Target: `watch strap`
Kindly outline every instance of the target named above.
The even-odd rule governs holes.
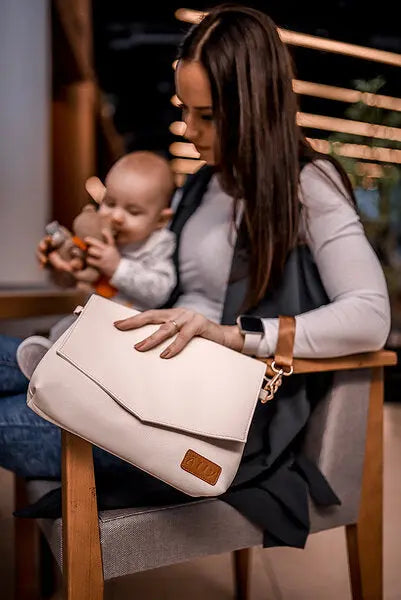
[[[259,346],[262,338],[264,334],[255,332],[255,333],[244,332],[245,336],[244,343],[242,350],[242,353],[249,355],[256,355]]]

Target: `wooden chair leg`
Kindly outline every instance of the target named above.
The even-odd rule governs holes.
[[[38,553],[39,531],[36,521],[32,519],[28,519],[16,518],[14,524],[15,573],[14,596],[16,600],[39,600],[40,596],[38,565]],[[28,500],[26,492],[25,480],[16,476],[14,482],[15,504],[16,509],[22,508],[28,504]]]
[[[239,550],[233,552],[234,573],[235,579],[235,586],[236,600],[248,600],[249,596],[250,572],[251,550],[252,549],[247,548]]]
[[[373,368],[372,373],[369,413],[368,418],[363,476],[359,515],[357,523],[346,527],[346,532],[352,595],[353,600],[382,600],[383,596],[383,368]]]
[[[92,445],[68,432],[62,431],[62,456],[63,534],[63,564],[64,600],[102,600],[104,585],[96,499],[96,491],[93,466]]]

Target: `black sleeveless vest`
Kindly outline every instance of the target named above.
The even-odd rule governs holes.
[[[289,545],[299,547],[304,546],[309,530],[308,493],[319,504],[328,505],[341,503],[317,467],[302,455],[302,439],[306,423],[315,404],[328,392],[332,379],[330,373],[293,376],[284,382],[274,400],[263,406],[260,402],[256,409],[239,471],[230,489],[220,498],[233,506],[264,530],[264,546]],[[281,314],[294,316],[328,303],[328,298],[307,245],[299,245],[289,254],[280,283],[273,289],[269,289],[259,305],[250,310],[248,314],[274,318]],[[184,187],[181,200],[171,225],[177,237],[177,246],[174,257],[177,271],[177,285],[165,307],[172,307],[180,294],[179,261],[180,234],[187,221],[199,207],[213,172],[211,167],[206,166],[189,178]],[[221,322],[228,325],[234,324],[243,304],[248,287],[248,252],[240,233],[234,251]]]

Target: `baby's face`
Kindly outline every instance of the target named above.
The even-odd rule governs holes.
[[[161,228],[165,223],[163,217],[166,210],[161,201],[160,196],[149,178],[131,176],[127,177],[106,180],[106,192],[98,212],[103,220],[104,224],[111,227],[118,245],[143,242],[156,230]]]

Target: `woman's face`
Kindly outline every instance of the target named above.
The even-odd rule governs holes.
[[[199,61],[186,61],[180,60],[176,70],[176,92],[181,104],[183,111],[183,121],[187,124],[185,136],[188,140],[194,144],[200,155],[200,158],[210,164],[215,164],[215,143],[216,133],[212,110],[212,100],[209,80],[205,70]]]

